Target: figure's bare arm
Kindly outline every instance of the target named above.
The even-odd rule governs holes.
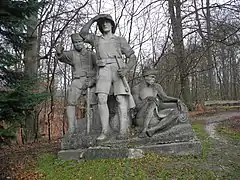
[[[129,60],[126,66],[127,66],[128,70],[130,70],[135,66],[137,61],[136,58],[135,54],[131,54],[129,58]]]
[[[57,50],[56,54],[56,58],[57,57],[59,61],[70,65],[73,66],[73,62],[72,57],[73,59],[72,55],[72,51],[68,51],[58,52]]]
[[[100,14],[90,19],[82,28],[79,34],[80,34],[80,35],[84,40],[86,42],[92,45],[93,47],[94,45],[94,41],[95,35],[91,33],[90,34],[90,29],[93,23],[97,22],[99,18],[102,18],[106,16],[105,14]]]
[[[132,95],[134,99],[137,109],[141,107],[142,101],[140,98],[139,93],[139,86],[135,86],[132,90]]]
[[[93,23],[96,22],[96,21],[97,20],[95,16],[94,18],[90,19],[82,28],[79,34],[80,34],[80,35],[84,40],[85,42],[90,43],[93,47],[93,42],[91,36],[90,29]]]
[[[136,57],[133,50],[127,42],[125,38],[120,38],[121,46],[121,50],[124,55],[125,53],[125,55],[128,59],[128,64],[127,62],[126,67],[128,71],[132,69],[136,64],[137,62]]]
[[[168,96],[164,91],[161,85],[160,84],[156,84],[155,88],[156,86],[158,93],[158,95],[163,101],[168,102],[176,102],[177,103],[179,99],[174,97]]]
[[[96,61],[97,63],[97,58],[96,53],[92,52],[91,52],[92,66],[95,71],[97,71],[97,66]]]

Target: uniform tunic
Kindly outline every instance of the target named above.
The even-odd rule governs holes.
[[[104,36],[97,36],[93,34],[89,34],[85,40],[85,42],[87,42],[94,46],[96,51],[97,59],[96,63],[99,68],[97,76],[96,93],[102,93],[109,94],[111,86],[112,84],[113,86],[114,95],[125,94],[130,94],[126,92],[125,93],[125,89],[121,79],[118,74],[117,70],[119,69],[115,59],[115,57],[117,57],[119,61],[121,68],[124,68],[126,65],[123,60],[123,56],[124,54],[127,58],[131,56],[134,52],[127,42],[125,38],[113,35],[109,38],[105,38]]]

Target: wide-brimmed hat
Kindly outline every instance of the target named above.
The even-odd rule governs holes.
[[[142,73],[143,77],[145,76],[152,75],[157,75],[158,74],[158,70],[149,68],[145,68]]]
[[[83,42],[83,39],[80,35],[79,33],[73,33],[75,34],[71,34],[71,39],[73,40],[77,39],[81,39]]]
[[[111,21],[110,22],[112,25],[112,33],[115,33],[116,27],[115,23],[112,18],[110,14],[106,14],[106,16],[98,19],[97,22],[97,24],[101,33],[103,33],[103,30],[101,25],[104,21],[105,20]]]

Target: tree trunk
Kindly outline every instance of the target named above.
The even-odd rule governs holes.
[[[180,77],[181,89],[182,97],[186,104],[191,110],[192,108],[189,85],[189,81],[187,73],[186,65],[184,48],[183,39],[182,18],[181,20],[181,4],[180,0],[168,0],[169,10],[170,17],[172,26],[172,32],[174,48],[175,55],[177,62],[178,67],[179,69]]]
[[[213,70],[213,65],[211,45],[211,31],[210,20],[211,18],[209,0],[206,0],[206,11],[207,11],[206,15],[207,33],[207,38],[206,42],[207,54],[208,72],[208,82],[209,90],[208,99],[215,99],[215,83]]]
[[[231,75],[231,94],[232,100],[236,100],[238,99],[237,88],[237,66],[236,55],[234,53],[234,49],[231,48],[230,51],[231,65],[230,63]]]
[[[228,72],[227,59],[225,49],[223,45],[221,45],[221,57],[220,55],[222,70],[222,74],[223,78],[222,76],[223,88],[223,94],[222,99],[224,100],[228,100],[229,98],[229,81]]]
[[[37,53],[38,47],[37,28],[37,23],[38,25],[37,18],[37,13],[38,12],[34,13],[29,17],[27,24],[27,31],[28,41],[27,45],[28,45],[27,49],[24,54],[24,63],[25,67],[24,71],[26,75],[30,78],[32,78],[36,77],[38,65],[38,56],[37,58],[38,51]],[[34,116],[32,113],[32,111],[27,111],[27,117],[25,121],[25,140],[28,141],[33,141],[37,132],[36,124]]]

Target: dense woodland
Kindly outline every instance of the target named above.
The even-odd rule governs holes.
[[[79,32],[83,24],[99,13],[111,14],[117,25],[116,34],[125,37],[134,50],[137,57],[137,64],[128,77],[131,87],[141,79],[141,70],[148,65],[158,70],[157,81],[164,87],[166,94],[180,98],[188,105],[189,110],[193,110],[197,104],[202,104],[209,100],[239,100],[240,94],[240,2],[236,0],[194,0],[190,1],[174,0],[81,0],[56,0],[40,1],[36,0],[18,1],[5,0],[0,3],[0,93],[0,116],[1,120],[0,139],[1,143],[14,136],[17,129],[21,131],[22,142],[33,141],[44,135],[50,140],[55,135],[60,136],[65,133],[66,125],[66,116],[64,108],[66,102],[67,88],[71,81],[72,74],[71,67],[58,61],[55,57],[55,45],[62,44],[66,50],[72,49],[70,34]],[[91,29],[93,33],[100,33],[96,26]],[[80,105],[79,112],[83,112]]]

